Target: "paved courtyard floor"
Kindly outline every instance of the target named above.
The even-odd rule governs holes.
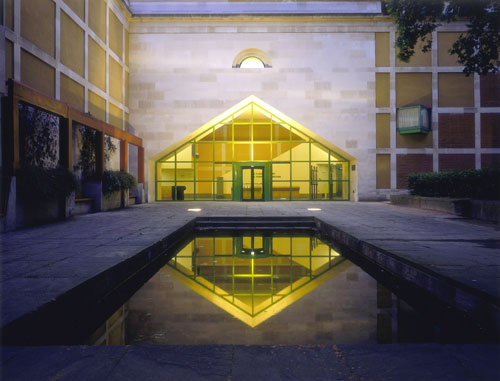
[[[498,225],[469,220],[437,212],[393,206],[387,203],[282,202],[278,203],[194,202],[172,202],[143,204],[122,210],[78,216],[66,221],[0,234],[1,248],[2,327],[39,308],[75,287],[158,242],[197,216],[270,216],[313,216],[333,226],[338,230],[412,264],[484,296],[494,305],[500,306],[500,229]],[[327,355],[342,363],[342,369],[331,363],[333,376],[338,369],[338,379],[400,379],[404,372],[403,362],[409,361],[405,378],[422,363],[436,364],[431,352],[443,354],[443,366],[454,368],[447,374],[454,379],[487,379],[498,370],[498,364],[489,360],[499,356],[498,346],[478,346],[444,347],[412,346],[398,345],[358,347],[304,349],[312,361],[324,362]],[[16,379],[15,372],[20,362],[31,361],[32,366],[19,373],[19,379],[30,379],[29,370],[36,372],[36,365],[48,367],[52,360],[55,368],[45,368],[47,376],[66,378],[85,361],[69,370],[64,367],[82,356],[91,362],[109,357],[110,364],[101,364],[103,369],[96,379],[107,374],[119,379],[111,370],[126,357],[135,354],[134,361],[143,356],[157,367],[174,371],[178,365],[168,361],[168,354],[179,352],[180,359],[189,358],[198,350],[204,351],[205,361],[207,348],[194,349],[188,354],[185,349],[140,347],[136,348],[88,349],[76,347],[26,348],[3,347],[3,371]],[[249,347],[213,348],[209,352],[232,357],[244,364],[252,358],[264,367],[268,359]],[[389,367],[381,378],[376,377],[371,373],[375,368],[382,369],[380,361],[399,354],[403,355],[394,364],[394,372],[391,376]],[[291,359],[300,354],[301,348],[270,347],[263,352],[280,357],[281,351]],[[293,379],[292,365],[283,361],[276,379]],[[198,371],[189,368],[193,378],[208,378],[206,371]],[[213,370],[212,377],[232,378],[230,374]],[[68,357],[68,363],[64,364],[57,352],[62,350]],[[368,359],[365,364],[373,364],[366,368],[356,362],[364,356]],[[162,360],[155,360],[153,355],[143,353],[154,351]],[[322,375],[310,379],[337,379]],[[191,212],[186,209],[200,207],[202,212]],[[245,379],[244,374],[234,375],[234,379]],[[150,379],[157,379],[158,373],[152,372]],[[437,377],[420,379],[446,379],[450,377]],[[307,208],[322,208],[318,211],[311,211]],[[235,367],[234,372],[247,369]],[[211,365],[219,366],[216,358]],[[456,370],[464,377],[457,378]],[[46,362],[37,360],[46,356]],[[132,379],[132,373],[124,373]],[[61,367],[58,374],[56,363]]]

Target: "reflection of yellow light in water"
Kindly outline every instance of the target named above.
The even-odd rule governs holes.
[[[245,258],[228,253],[227,247],[223,250],[225,254],[207,252],[207,246],[211,246],[208,241],[213,240],[213,247],[222,247],[220,240],[228,240],[232,242],[233,238],[203,238],[191,242],[180,251],[162,270],[208,300],[253,328],[276,314],[325,282],[342,272],[351,265],[335,251],[323,243],[314,243],[310,237],[294,238],[273,237],[273,256],[259,258],[252,249],[249,257]],[[306,255],[299,255],[304,249],[305,240],[311,241]],[[292,248],[288,255],[283,254],[287,247]],[[300,249],[299,254],[295,253],[294,246]],[[287,240],[292,244],[284,245]]]

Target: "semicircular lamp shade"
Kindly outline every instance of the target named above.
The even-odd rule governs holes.
[[[258,58],[256,57],[251,56],[246,58],[241,62],[240,67],[241,68],[265,68],[264,62]]]

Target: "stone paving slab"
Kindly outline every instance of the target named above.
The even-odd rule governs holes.
[[[226,202],[173,202],[143,204],[122,210],[78,216],[66,221],[1,234],[2,294],[2,326],[37,308],[103,271],[129,258],[133,257],[142,250],[160,241],[165,237],[198,216],[314,216],[357,238],[469,287],[485,293],[500,301],[500,230],[498,225],[481,223],[475,223],[442,213],[394,206],[386,203],[287,202],[248,203]],[[199,213],[187,212],[192,207],[199,207],[203,210]],[[308,211],[312,207],[320,207],[322,211]]]
[[[29,347],[4,347],[2,351],[1,373],[2,379],[14,381],[19,380],[145,380],[253,380],[257,379],[276,380],[376,380],[435,381],[450,380],[496,380],[500,372],[500,345],[393,344],[387,345],[276,346],[164,346],[144,345],[103,347],[73,346]]]

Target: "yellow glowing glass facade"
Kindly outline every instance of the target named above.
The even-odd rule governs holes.
[[[232,114],[208,127],[196,136],[155,162],[156,201],[184,200],[348,200],[350,191],[349,172],[349,161],[343,157],[307,135],[290,123],[284,121],[254,102],[251,102]]]
[[[179,280],[193,290],[245,323],[253,327],[274,315],[323,283],[348,267],[350,263],[335,250],[317,238],[309,236],[272,236],[244,235],[240,237],[197,237],[183,248],[162,270]]]

